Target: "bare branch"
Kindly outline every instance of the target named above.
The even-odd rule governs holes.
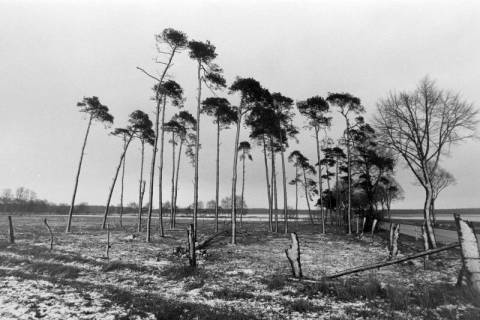
[[[159,82],[160,82],[160,79],[154,76],[142,68],[137,66],[136,69],[140,70],[142,72],[149,77]]]

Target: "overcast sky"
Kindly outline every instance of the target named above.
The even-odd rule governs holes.
[[[272,92],[280,92],[297,101],[316,95],[326,96],[330,92],[349,92],[361,98],[367,110],[367,121],[375,112],[376,102],[391,90],[412,90],[421,78],[428,74],[440,87],[461,92],[464,98],[480,107],[480,1],[160,1],[0,1],[0,189],[22,186],[35,190],[39,197],[58,202],[70,202],[80,149],[87,122],[76,106],[82,97],[95,95],[108,106],[115,117],[114,127],[125,125],[128,114],[138,108],[153,116],[152,81],[134,68],[139,65],[158,74],[162,67],[152,61],[156,56],[154,36],[168,26],[184,31],[190,39],[211,41],[217,48],[219,65],[224,68],[229,84],[237,77],[253,77]],[[96,123],[91,130],[78,189],[77,203],[104,204],[121,150],[121,140],[107,134],[111,131]],[[480,141],[473,141],[452,149],[451,156],[440,163],[456,177],[458,183],[444,191],[437,202],[437,208],[480,207],[479,186]],[[203,116],[201,125],[200,182],[199,198],[204,201],[215,198],[215,128],[208,117]],[[253,162],[247,164],[246,201],[250,207],[267,207],[262,155],[257,148],[253,153]],[[171,75],[186,90],[186,110],[194,112],[196,83],[195,65],[185,53],[175,59]],[[395,208],[419,208],[423,206],[423,190],[413,184],[414,178],[408,169],[401,165],[397,169],[398,179],[406,192],[404,201],[395,204]],[[229,195],[232,171],[233,130],[222,131],[221,197]],[[135,142],[127,154],[126,179],[126,202],[136,201],[140,160],[139,145]],[[179,206],[187,205],[193,201],[193,169],[185,158],[180,175]],[[304,129],[297,145],[292,141],[291,150],[298,149],[313,160],[315,151],[312,133]],[[171,167],[170,145],[166,145],[164,196],[169,199]],[[336,137],[344,128],[341,119],[335,117],[330,135]],[[289,205],[294,205],[294,189],[289,189]],[[112,203],[119,203],[118,187]],[[242,140],[248,137],[247,129],[242,129]],[[238,103],[238,97],[228,96],[232,103]],[[176,110],[168,108],[167,120]],[[299,117],[296,124],[303,127],[304,121]],[[150,151],[145,162],[149,168]],[[289,175],[295,170],[289,165]]]

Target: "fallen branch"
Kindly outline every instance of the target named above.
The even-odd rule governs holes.
[[[210,236],[201,242],[196,246],[196,250],[204,249],[204,248],[208,246],[211,241],[215,239],[215,238],[224,234],[228,234],[230,231],[230,229],[225,229],[223,230],[218,232]]]
[[[47,220],[45,217],[43,221],[49,232],[50,236],[50,250],[54,249],[53,248],[53,246],[54,238],[53,233],[49,225],[48,224]]]
[[[460,246],[459,242],[452,244],[439,248],[429,250],[419,253],[405,257],[399,259],[367,265],[362,266],[345,270],[335,274],[324,277],[330,279],[335,278],[354,273],[362,272],[367,270],[376,269],[387,266],[400,263],[406,261],[426,256],[437,253],[443,251],[455,248]]]

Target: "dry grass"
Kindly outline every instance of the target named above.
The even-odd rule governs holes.
[[[165,238],[160,238],[155,230],[152,243],[146,244],[142,233],[133,240],[126,240],[128,235],[137,234],[133,219],[125,219],[123,229],[111,222],[111,240],[110,261],[104,255],[106,233],[99,228],[101,217],[76,218],[72,234],[63,234],[65,218],[48,218],[55,234],[55,250],[49,251],[49,237],[39,218],[25,216],[20,218],[14,217],[17,239],[17,244],[6,244],[6,235],[0,235],[0,296],[7,296],[0,303],[21,318],[41,316],[54,307],[59,319],[86,317],[89,313],[103,318],[198,319],[404,319],[471,319],[480,318],[479,307],[474,305],[476,297],[454,285],[460,264],[459,257],[455,251],[433,257],[428,270],[424,270],[421,261],[391,266],[372,272],[365,272],[331,281],[321,281],[314,285],[289,281],[290,267],[284,253],[290,242],[288,235],[267,233],[265,224],[245,224],[239,232],[238,246],[229,245],[229,238],[218,238],[198,260],[199,268],[191,269],[186,258],[172,254],[173,248],[185,245],[185,232],[166,232]],[[291,224],[291,230],[299,234],[304,275],[321,280],[323,276],[354,266],[384,260],[387,256],[386,245],[379,236],[372,245],[369,238],[360,241],[354,237],[334,234],[320,235],[317,226]],[[199,239],[213,233],[214,225],[200,221]],[[415,249],[415,245],[403,239],[402,254]],[[43,286],[31,287],[38,281],[43,281]],[[178,224],[178,229],[187,226],[185,221]],[[8,316],[2,307],[0,318]],[[29,289],[36,294],[28,296]],[[70,292],[66,296],[61,290]]]

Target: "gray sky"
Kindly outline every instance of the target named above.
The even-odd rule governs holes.
[[[480,3],[474,1],[154,1],[0,1],[0,129],[0,189],[22,186],[35,190],[39,197],[58,202],[69,202],[82,141],[87,122],[75,105],[82,97],[95,95],[110,108],[115,118],[115,126],[125,126],[128,114],[139,108],[153,116],[152,81],[134,68],[139,65],[155,73],[161,70],[153,61],[156,56],[153,35],[169,26],[184,31],[191,39],[211,41],[217,48],[219,65],[224,68],[227,80],[230,84],[237,76],[255,78],[271,91],[278,91],[298,101],[318,94],[326,97],[328,92],[345,91],[360,97],[367,110],[367,120],[374,114],[376,101],[392,90],[412,90],[423,76],[428,75],[437,81],[440,87],[459,91],[478,107],[480,103]],[[121,151],[121,140],[108,135],[109,130],[98,124],[92,127],[80,180],[77,203],[103,204]],[[454,174],[458,182],[443,193],[437,203],[437,208],[480,207],[478,192],[479,171],[473,170],[480,161],[480,146],[477,140],[454,148],[450,157],[444,159],[441,165]],[[200,182],[199,198],[205,201],[215,198],[215,130],[210,118],[203,116],[201,125]],[[262,155],[257,149],[253,152],[254,161],[247,164],[246,201],[251,208],[267,206]],[[186,110],[195,111],[195,64],[184,54],[176,59],[171,74],[183,87],[187,97]],[[408,169],[399,165],[398,178],[406,192],[404,201],[396,204],[396,208],[420,208],[423,204],[423,190],[413,184],[414,178]],[[228,195],[231,181],[233,141],[233,129],[222,132],[221,197]],[[139,145],[135,142],[127,154],[126,181],[126,202],[135,201],[139,171]],[[187,205],[193,201],[193,169],[185,158],[180,179],[179,205]],[[292,143],[291,150],[298,149],[313,159],[315,150],[311,133],[303,129],[298,144]],[[169,199],[171,167],[168,144],[165,159],[165,197]],[[336,137],[344,128],[340,119],[335,117],[331,136]],[[294,189],[290,189],[289,205],[294,205]],[[113,203],[119,203],[119,193],[115,192]],[[239,97],[229,96],[230,102],[237,103]],[[167,120],[177,110],[167,110]],[[241,138],[246,139],[249,134],[244,128]],[[147,153],[147,168],[151,154]],[[295,171],[289,165],[290,175]],[[211,93],[204,91],[204,98]]]

